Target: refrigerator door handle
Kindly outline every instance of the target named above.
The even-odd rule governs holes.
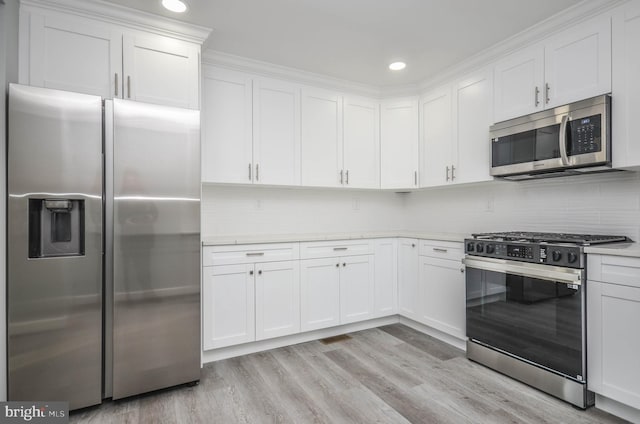
[[[104,365],[104,389],[104,398],[112,397],[113,383],[113,308],[106,307],[113,304],[114,287],[113,270],[114,261],[113,242],[114,189],[113,154],[113,100],[104,100],[104,115],[103,121],[104,129],[104,139],[103,164],[105,197],[104,206],[104,269]]]

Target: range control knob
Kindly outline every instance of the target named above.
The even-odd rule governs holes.
[[[562,253],[559,251],[553,251],[552,254],[552,259],[555,263],[556,262],[560,261],[562,257]]]
[[[486,247],[486,252],[490,254],[494,253],[495,251],[495,245],[491,244],[488,244]]]
[[[477,243],[476,246],[476,251],[480,253],[482,253],[484,249],[484,248],[483,244],[479,243]]]
[[[467,244],[467,250],[468,252],[472,252],[474,251],[474,247],[475,247],[474,243],[470,242],[468,243]]]
[[[575,253],[569,252],[567,258],[569,263],[575,263],[577,261],[578,257]]]

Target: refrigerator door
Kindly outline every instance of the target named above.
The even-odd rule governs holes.
[[[102,389],[102,102],[100,97],[26,86],[9,85],[8,200],[8,250],[7,283],[8,301],[8,400],[68,401],[71,410],[100,403]]]
[[[117,399],[200,379],[200,167],[199,112],[195,111],[115,99],[113,103],[114,114],[113,125],[113,279],[114,295],[113,318],[113,398]]]

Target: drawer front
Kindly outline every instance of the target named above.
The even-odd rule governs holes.
[[[463,248],[463,243],[431,240],[419,240],[419,255],[429,257],[454,260],[460,260],[464,257]]]
[[[640,258],[606,255],[589,254],[587,258],[587,273],[589,280],[604,282],[621,284],[630,286],[640,288]]]
[[[203,266],[224,265],[254,263],[295,260],[299,259],[299,243],[274,243],[272,244],[236,245],[212,246],[205,246],[203,249]]]
[[[306,242],[300,244],[300,257],[303,259],[328,258],[334,257],[358,255],[366,255],[374,253],[373,240],[368,239],[366,240],[350,240],[342,241],[320,242]]]

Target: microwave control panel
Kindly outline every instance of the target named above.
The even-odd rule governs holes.
[[[601,151],[602,147],[602,135],[601,116],[600,114],[573,120],[568,123],[569,140],[568,147],[568,155],[574,155],[592,153]]]

